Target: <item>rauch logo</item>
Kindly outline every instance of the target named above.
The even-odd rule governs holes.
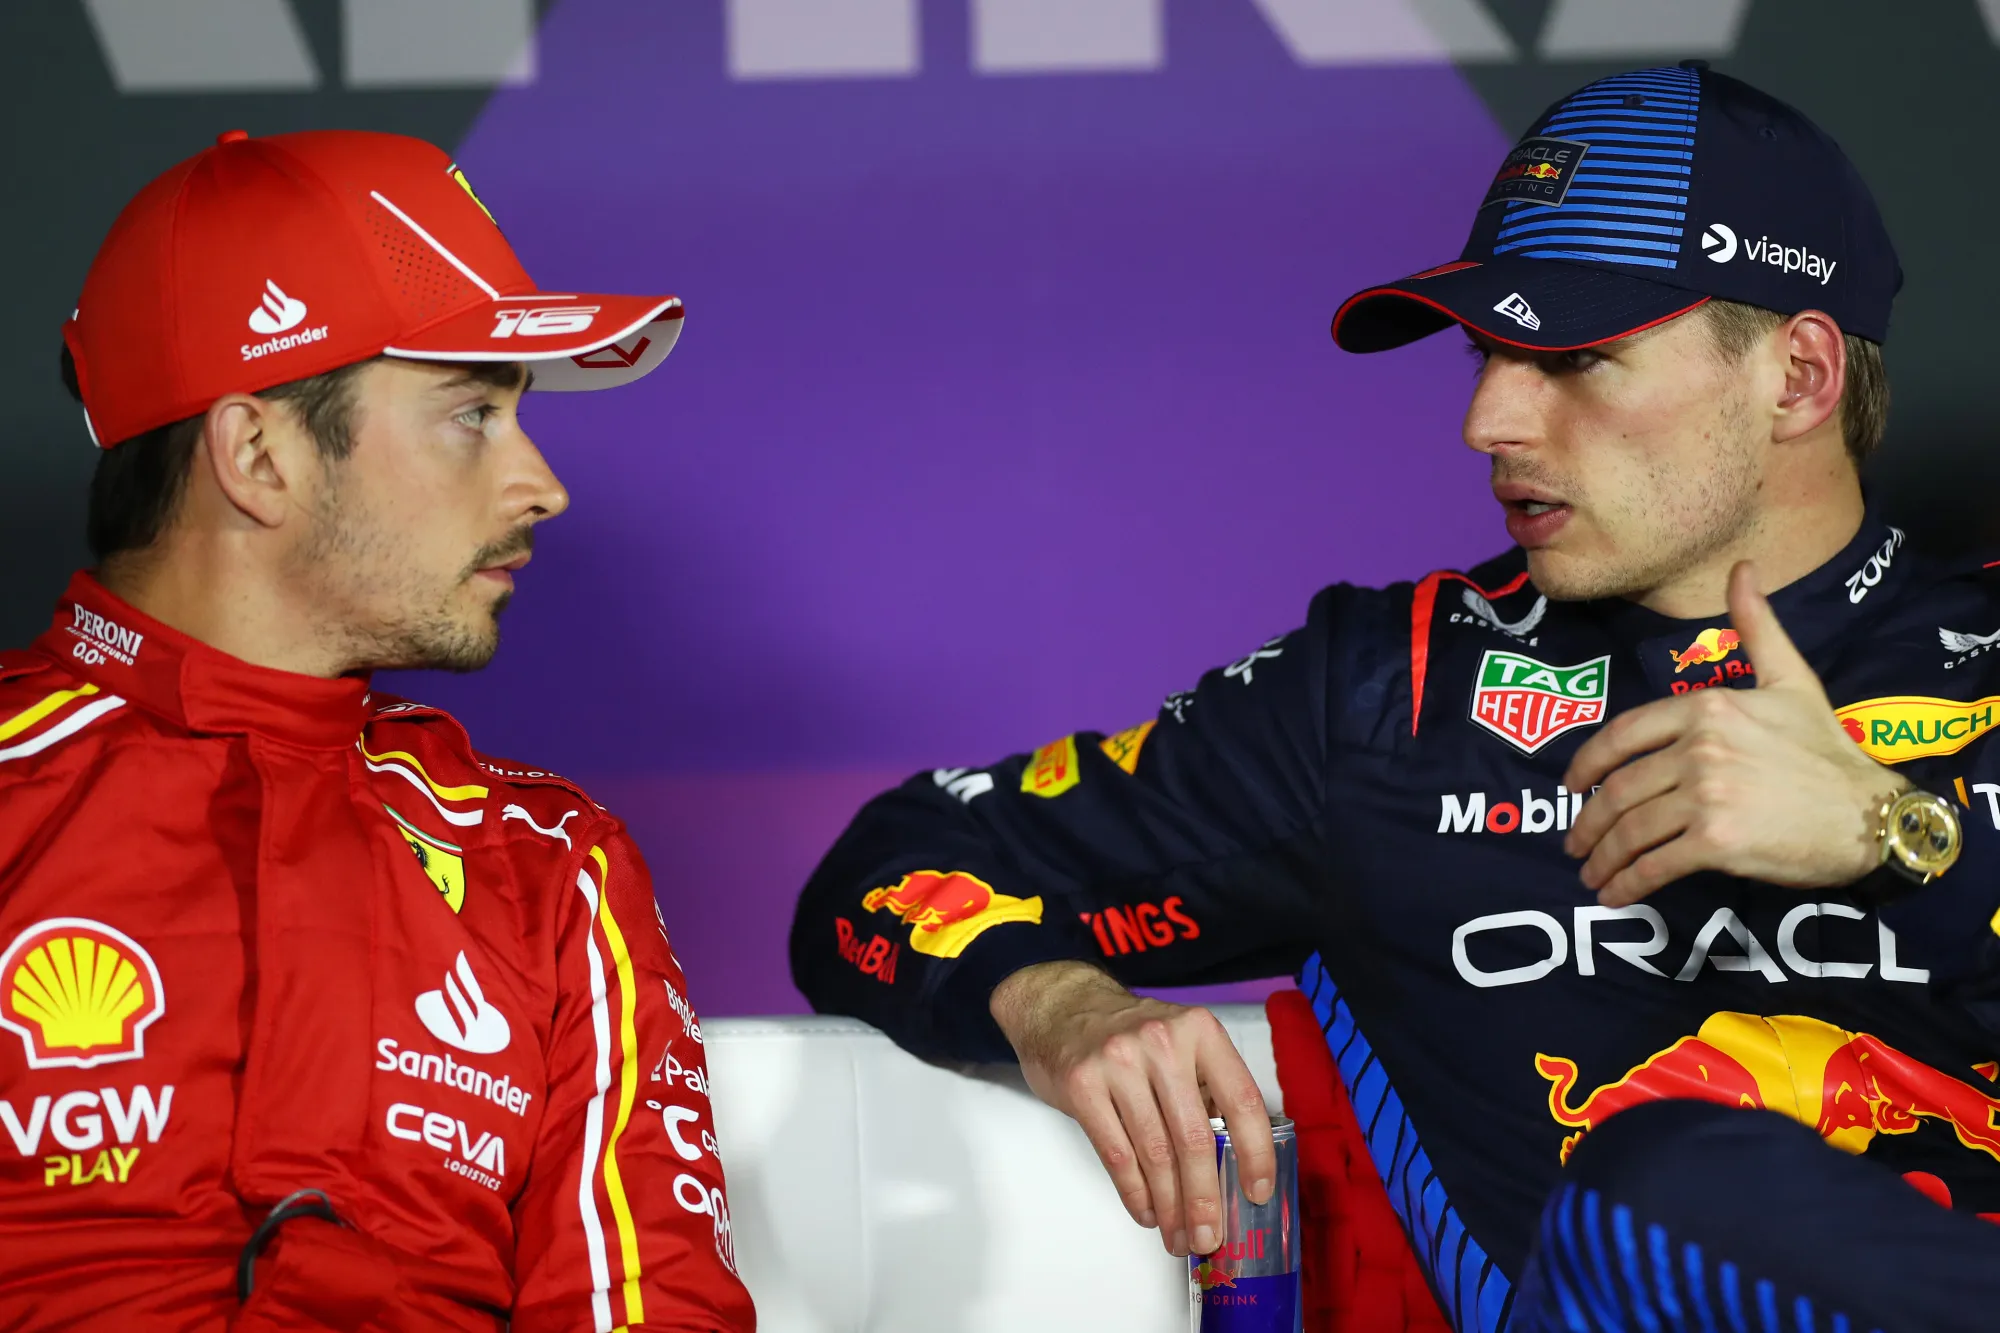
[[[1919,696],[1895,696],[1862,701],[1838,710],[1837,716],[1850,737],[1877,761],[1890,764],[1954,753],[1966,747],[1993,727],[1995,705],[2000,703],[2000,696],[1990,696],[1971,703]]]

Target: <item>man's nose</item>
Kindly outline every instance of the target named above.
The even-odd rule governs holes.
[[[570,501],[568,492],[533,442],[523,433],[521,438],[523,453],[516,482],[510,487],[514,500],[515,516],[529,522],[539,522],[556,517],[568,508]]]
[[[1539,438],[1539,401],[1543,378],[1537,367],[1527,361],[1493,355],[1481,370],[1462,427],[1463,440],[1472,450],[1489,455],[1513,445],[1529,444]]]

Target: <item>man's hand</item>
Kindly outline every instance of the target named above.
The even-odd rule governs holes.
[[[1253,1203],[1267,1202],[1275,1184],[1275,1160],[1269,1118],[1257,1084],[1216,1018],[1206,1010],[1137,997],[1096,967],[1080,962],[1052,962],[1024,968],[996,986],[989,1005],[994,1018],[1015,1049],[1029,1087],[1044,1101],[1079,1121],[1135,1221],[1159,1229],[1165,1247],[1178,1256],[1212,1252],[1221,1241],[1221,1195],[1209,1106],[1225,1119],[1236,1150],[1245,1191]]]
[[[1878,863],[1875,818],[1883,799],[1908,788],[1908,781],[1868,757],[1844,732],[1817,677],[1790,640],[1755,583],[1754,567],[1743,561],[1732,569],[1728,594],[1731,620],[1757,673],[1755,690],[1706,689],[1655,701],[1617,716],[1577,752],[1562,782],[1572,791],[1598,790],[1583,806],[1564,843],[1567,852],[1586,859],[1580,877],[1605,906],[1629,905],[1691,872],[1716,871],[1796,888],[1846,885],[1868,874]]]

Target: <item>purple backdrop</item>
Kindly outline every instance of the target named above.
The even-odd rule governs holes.
[[[1312,590],[1338,578],[1380,582],[1490,555],[1506,544],[1480,462],[1457,442],[1471,370],[1450,338],[1366,360],[1335,353],[1326,333],[1332,309],[1353,288],[1451,258],[1505,139],[1450,65],[1309,70],[1295,62],[1247,0],[1173,0],[1162,72],[991,78],[970,71],[963,4],[925,6],[922,73],[903,79],[752,83],[726,77],[720,5],[565,0],[543,25],[539,82],[496,95],[459,157],[539,281],[558,290],[676,291],[688,301],[687,335],[665,369],[633,390],[533,399],[528,422],[574,495],[571,513],[545,530],[494,666],[476,677],[388,683],[458,711],[483,747],[571,773],[635,827],[705,1012],[783,1012],[803,1007],[787,976],[783,943],[797,886],[860,801],[920,767],[983,763],[1081,727],[1115,729],[1151,715],[1161,696],[1299,620]]]

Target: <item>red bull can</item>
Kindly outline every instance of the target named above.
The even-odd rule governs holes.
[[[1253,1205],[1244,1194],[1236,1152],[1223,1119],[1212,1118],[1222,1193],[1222,1242],[1211,1256],[1190,1256],[1191,1333],[1302,1333],[1296,1130],[1288,1117],[1271,1117],[1276,1164],[1275,1186],[1267,1204]]]

